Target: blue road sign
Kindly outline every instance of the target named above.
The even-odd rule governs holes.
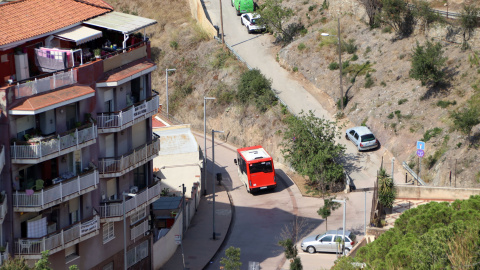
[[[424,151],[420,149],[418,151],[417,149],[417,153],[416,151],[418,157],[423,157],[424,155]]]
[[[417,141],[417,149],[420,150],[425,150],[425,142],[419,141]]]

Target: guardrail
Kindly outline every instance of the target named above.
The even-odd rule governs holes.
[[[150,187],[148,187],[141,192],[136,194],[133,198],[131,198],[125,202],[125,215],[129,216],[140,207],[152,203],[160,198],[161,189],[160,191],[160,182]],[[122,202],[118,203],[114,203],[106,204],[100,206],[100,212],[101,218],[106,218],[119,217],[123,216],[123,203]]]
[[[66,197],[75,194],[75,197],[79,196],[88,192],[87,189],[98,186],[99,180],[99,175],[97,170],[92,170],[92,171],[61,182],[60,183],[49,188],[46,188],[32,194],[25,191],[16,191],[13,195],[13,206],[18,210],[23,212],[26,211],[32,211],[36,212],[40,209],[44,209],[56,204],[59,204],[64,201]]]
[[[157,113],[159,105],[159,96],[155,94],[155,96],[136,104],[129,108],[124,111],[117,112],[113,113],[102,113],[97,116],[97,123],[100,134],[103,132],[103,129],[108,129],[108,133],[113,131],[109,129],[117,129],[112,132],[128,127]]]
[[[140,148],[135,149],[131,152],[124,156],[112,158],[103,158],[99,159],[99,170],[104,178],[106,174],[123,174],[147,162],[157,156],[160,149],[160,141],[159,137],[154,134],[154,138],[151,143],[147,144]],[[113,177],[115,176],[109,175]]]
[[[74,147],[72,151],[78,148],[82,144],[92,140],[95,140],[97,136],[97,128],[94,124],[93,126],[79,130],[77,129],[69,134],[63,136],[57,135],[57,137],[49,138],[45,138],[40,140],[36,142],[33,142],[29,145],[17,145],[15,141],[11,148],[11,156],[14,160],[21,159],[36,159],[44,157],[51,154],[58,153],[60,156],[60,152],[69,148]]]
[[[77,242],[74,240],[79,240],[83,241],[96,235],[90,233],[98,231],[100,226],[99,221],[99,216],[95,215],[92,219],[76,223],[66,230],[61,229],[58,233],[54,233],[45,237],[36,239],[18,239],[15,243],[15,254],[20,255],[40,255],[42,251],[49,250],[50,255],[73,245]]]
[[[408,165],[406,162],[403,162],[402,164],[405,169],[410,173],[415,180],[417,180],[418,183],[423,186],[426,186],[426,183],[418,176],[417,175]]]
[[[449,18],[456,19],[460,18],[462,14],[460,13],[444,11],[436,9],[430,8],[430,10],[436,13],[441,16]],[[415,5],[408,3],[407,2],[407,6],[411,9],[414,9],[415,7]]]
[[[48,77],[38,79],[36,78],[32,81],[22,83],[18,83],[15,86],[15,96],[17,99],[20,98],[36,95],[36,94],[52,90],[63,86],[75,84],[77,81],[75,80],[76,70],[71,69],[70,71],[54,73]]]

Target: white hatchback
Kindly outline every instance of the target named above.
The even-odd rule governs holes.
[[[348,129],[347,129],[345,137],[353,142],[357,147],[359,151],[373,149],[378,147],[379,146],[379,142],[368,128],[364,126],[358,126],[360,127],[356,127]]]
[[[258,25],[257,23],[260,18],[261,18],[260,15],[252,13],[244,13],[246,14],[242,14],[240,20],[241,20],[241,24],[246,26],[248,33],[257,32],[261,32],[265,30],[266,29],[265,25]]]

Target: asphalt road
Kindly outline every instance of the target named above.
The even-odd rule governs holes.
[[[223,17],[225,40],[250,67],[259,69],[268,78],[272,79],[272,85],[279,97],[295,115],[303,111],[312,110],[317,117],[333,120],[333,100],[306,81],[293,76],[279,65],[275,58],[274,47],[272,43],[272,37],[267,34],[248,34],[247,29],[241,25],[240,21],[229,1],[223,1]],[[238,189],[239,183],[232,182],[232,194],[235,193],[235,206],[251,209],[258,209],[258,213],[266,213],[272,210],[279,214],[278,220],[288,224],[296,214],[309,222],[304,231],[308,234],[320,233],[326,229],[325,224],[316,212],[319,207],[323,205],[323,201],[315,198],[302,197],[297,188],[287,178],[275,193],[251,197],[243,188]],[[353,180],[355,187],[359,189],[373,187],[377,171],[383,161],[387,171],[391,173],[391,153],[383,147],[374,151],[363,152],[359,153],[356,147],[342,136],[337,142],[346,145],[346,169]],[[271,244],[279,241],[271,240],[276,237],[281,226],[276,225],[264,234],[255,234],[258,238],[245,238],[251,231],[251,227],[253,223],[245,221],[245,223],[236,223],[232,235],[232,243],[229,239],[227,246],[241,244],[255,252],[245,251],[252,260],[259,260],[263,269],[288,269],[288,262],[281,267],[275,264],[282,261],[278,253],[279,247]],[[337,199],[347,198],[347,219],[346,228],[355,232],[359,235],[364,235],[365,217],[366,212],[368,221],[371,206],[372,192],[355,192],[347,194],[338,194]],[[300,252],[302,263],[305,269],[328,269],[332,266],[335,259],[335,254],[309,254]],[[213,25],[220,25],[220,1],[205,1],[204,3]],[[328,218],[328,229],[342,228],[343,213],[340,208]],[[394,180],[398,181],[404,179],[404,173],[398,162],[395,162],[394,173]],[[266,241],[270,243],[259,249],[256,244],[248,243],[244,239],[253,239],[260,242]],[[261,221],[267,224],[256,223],[261,228],[276,220],[263,217]],[[347,128],[354,125],[347,120],[343,120],[346,126],[342,132]],[[298,207],[297,212],[283,213],[294,210],[294,201]],[[268,208],[264,202],[271,204],[275,204],[275,208]],[[245,237],[238,242],[235,241],[236,237]],[[242,219],[249,216],[253,211],[249,211]],[[236,172],[231,174],[233,181],[236,176]],[[242,248],[242,262],[244,258],[244,252]],[[234,157],[230,157],[232,164]],[[261,251],[263,255],[256,254]],[[290,196],[290,202],[286,199]]]

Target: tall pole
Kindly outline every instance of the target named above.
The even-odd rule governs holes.
[[[183,223],[182,227],[183,229],[182,233],[182,237],[183,239],[183,234],[186,230],[186,225],[185,220],[186,216],[185,205],[185,193],[186,189],[184,183],[182,183],[182,208],[183,216],[182,214]]]
[[[206,100],[213,100],[216,98],[212,97],[205,97],[204,95],[204,149],[203,162],[204,178],[204,182],[203,186],[204,190],[204,197],[206,194],[206,188],[207,170],[207,155],[206,136]]]
[[[220,9],[221,25],[221,33],[222,31],[221,35],[223,47],[225,48],[224,35],[223,20],[222,4],[222,0],[219,0],[220,4]]]
[[[166,74],[166,103],[167,119],[169,116],[169,103],[168,86],[168,72],[171,71],[176,71],[176,69],[168,69],[168,68],[165,70]]]
[[[346,215],[346,199],[340,200],[338,200],[334,199],[333,202],[343,203],[343,235],[342,240],[343,244],[342,249],[342,254],[344,254],[345,243],[345,239]]]
[[[126,236],[126,228],[125,211],[125,198],[126,194],[124,192],[123,194],[123,230],[124,254],[124,269],[127,270],[127,253]]]
[[[364,207],[364,232],[366,238],[367,233],[366,233],[367,213],[367,202],[366,189],[364,192],[364,204],[365,202]]]
[[[340,22],[340,18],[338,18],[338,43],[339,61],[340,79],[340,108],[343,112],[343,93],[342,76],[342,70],[341,51],[341,43]]]
[[[213,174],[212,179],[213,194],[212,192],[213,198],[213,240],[217,239],[216,238],[215,233],[215,182],[213,177],[215,177],[215,166],[214,147],[214,138],[215,132],[223,133],[223,131],[217,131],[212,129],[212,176]]]

